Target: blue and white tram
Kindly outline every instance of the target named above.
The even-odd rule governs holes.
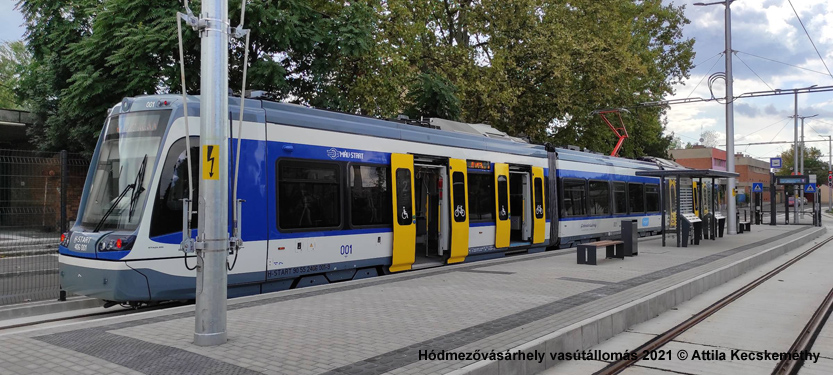
[[[514,252],[534,252],[617,235],[619,222],[625,217],[637,220],[641,234],[659,231],[659,180],[634,176],[635,170],[659,168],[654,164],[440,129],[247,98],[242,129],[238,196],[243,202],[241,236],[243,244],[229,273],[229,296],[248,295],[501,256]],[[200,173],[199,98],[188,97],[190,135],[185,133],[182,98],[170,94],[127,98],[112,108],[96,146],[75,225],[63,236],[59,252],[61,285],[67,291],[111,301],[137,303],[195,298],[195,259],[180,252],[183,205],[191,178],[197,198]],[[188,175],[184,137],[190,136],[193,176]],[[236,130],[240,101],[230,97],[230,117]],[[196,237],[196,213],[192,218],[192,237]]]

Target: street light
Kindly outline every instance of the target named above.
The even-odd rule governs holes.
[[[731,16],[730,5],[735,0],[725,0],[722,1],[706,3],[699,2],[692,4],[696,6],[706,6],[720,4],[725,5],[725,12],[724,16],[725,24],[725,59],[726,81],[726,118],[727,172],[734,173],[735,171],[734,136],[733,111],[733,87],[732,64],[731,31]],[[733,196],[732,199],[728,199],[728,218],[727,222],[728,226],[728,234],[734,235],[737,231],[736,203]],[[736,184],[734,177],[729,177],[727,180],[727,189],[730,193],[734,192]]]
[[[820,135],[822,138],[827,137],[829,141],[829,150],[828,154],[829,158],[828,166],[829,171],[828,178],[828,189],[829,193],[828,200],[828,209],[833,211],[833,187],[831,187],[831,178],[833,178],[833,136],[829,135]]]

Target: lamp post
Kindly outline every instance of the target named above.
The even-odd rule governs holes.
[[[833,188],[831,188],[831,181],[830,179],[833,174],[833,136],[829,135],[820,135],[822,138],[827,137],[829,141],[829,150],[828,154],[829,158],[828,167],[829,174],[828,175],[828,209],[833,211]]]
[[[700,2],[692,4],[696,6],[704,6],[722,4],[726,7],[724,16],[725,26],[725,59],[726,81],[726,132],[727,172],[734,173],[735,171],[734,136],[733,111],[733,88],[732,65],[731,30],[731,16],[730,5],[735,0],[724,0],[724,1],[705,3]],[[736,202],[733,195],[728,201],[727,226],[727,231],[729,235],[734,235],[737,231]],[[729,177],[727,180],[727,189],[729,194],[733,194],[736,184],[734,177]]]

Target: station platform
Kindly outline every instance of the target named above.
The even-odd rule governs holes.
[[[604,259],[604,248],[598,251],[598,265],[577,265],[575,248],[441,267],[361,280],[233,299],[228,302],[228,343],[214,347],[193,346],[194,305],[61,326],[0,335],[0,374],[259,374],[525,374],[535,374],[555,365],[547,353],[571,352],[589,348],[776,257],[824,235],[825,227],[752,225],[752,232],[710,240],[686,248],[662,247],[659,237],[640,240],[638,256],[622,259]],[[542,353],[542,359],[514,360],[451,358],[450,354],[518,353]]]

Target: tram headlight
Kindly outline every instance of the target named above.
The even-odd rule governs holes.
[[[61,233],[61,238],[60,242],[61,246],[66,247],[68,247],[72,232]]]
[[[99,241],[98,248],[99,251],[122,251],[131,250],[136,238],[136,235],[115,235],[111,234],[104,237]]]

